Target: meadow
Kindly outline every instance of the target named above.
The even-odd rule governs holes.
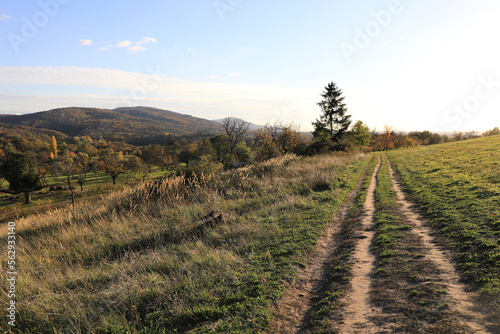
[[[87,199],[81,197],[74,208],[68,205],[16,220],[16,267],[19,272],[16,284],[17,320],[16,329],[0,322],[0,331],[8,333],[259,333],[267,330],[274,321],[287,288],[294,285],[300,272],[314,254],[315,247],[328,225],[338,224],[327,265],[322,269],[319,290],[313,295],[302,325],[310,333],[336,333],[345,319],[346,298],[358,288],[353,285],[353,256],[363,230],[364,204],[379,157],[381,162],[374,189],[373,240],[369,251],[374,255],[373,271],[369,274],[370,290],[364,292],[370,305],[380,311],[367,319],[371,326],[390,326],[391,330],[407,332],[467,332],[470,328],[457,308],[446,274],[455,264],[463,284],[478,297],[474,302],[489,318],[487,325],[491,332],[498,330],[500,295],[500,135],[473,140],[372,154],[353,154],[339,153],[309,157],[286,156],[223,173],[190,177],[172,175],[127,187],[119,186]],[[427,231],[410,220],[396,197],[394,175],[398,178],[408,197],[431,230]],[[448,270],[431,253],[442,248],[452,255]],[[334,223],[334,218],[350,194],[352,201],[343,219]],[[8,245],[9,224],[0,226],[0,244]],[[438,243],[433,246],[421,237],[422,232]],[[1,294],[0,303],[5,304],[9,301],[7,294]],[[0,286],[3,291],[9,290],[4,279]],[[5,308],[0,311],[1,318],[8,316]],[[7,266],[7,256],[1,264]]]
[[[19,270],[16,299],[19,306],[16,331],[24,333],[198,333],[211,332],[256,333],[266,328],[272,318],[273,308],[280,300],[286,283],[294,280],[298,268],[304,266],[324,228],[330,223],[336,211],[354,187],[370,159],[368,154],[336,154],[309,158],[288,156],[218,175],[195,178],[173,177],[152,181],[106,195],[97,200],[80,202],[74,208],[68,207],[16,220],[16,265]],[[222,215],[223,223],[210,225],[202,218],[211,212]],[[0,235],[0,243],[7,244],[8,226],[2,225]],[[0,326],[2,333],[13,329],[3,321]],[[1,294],[1,304],[8,302],[6,294]],[[6,318],[6,310],[0,310],[0,316]],[[1,287],[5,291],[7,282],[1,281]]]
[[[63,178],[58,178],[50,174],[47,178],[47,186],[43,189],[32,193],[32,204],[24,204],[24,194],[15,195],[0,193],[0,221],[5,221],[18,219],[32,214],[44,212],[58,208],[62,208],[71,203],[71,194],[70,190],[65,190],[51,191],[49,187],[62,187],[69,188]],[[144,174],[130,172],[122,174],[117,177],[117,184],[113,186],[111,177],[102,172],[88,174],[85,180],[82,191],[80,185],[73,179],[72,184],[75,189],[74,193],[76,201],[83,201],[92,199],[94,197],[131,186],[142,182]],[[145,176],[144,180],[150,180],[164,176],[168,173],[172,172],[163,171],[158,167],[152,169],[150,173]],[[3,179],[3,184],[0,184],[3,188],[8,188],[8,182]]]

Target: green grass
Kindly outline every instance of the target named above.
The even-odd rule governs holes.
[[[322,232],[348,194],[354,187],[369,159],[367,155],[341,155],[306,158],[287,157],[226,173],[195,180],[177,177],[151,182],[110,194],[99,200],[78,204],[75,210],[67,208],[17,221],[17,265],[20,271],[18,283],[18,330],[24,333],[243,333],[257,333],[265,329],[271,320],[273,309],[281,297],[285,283],[293,280],[298,267],[304,266]],[[199,235],[200,218],[212,210],[223,214],[227,222],[213,229],[209,228]],[[6,245],[6,226],[1,227],[0,244]],[[10,330],[4,322],[0,322],[0,331]],[[2,304],[8,301],[3,293],[0,298]],[[0,316],[5,317],[5,310],[0,310]],[[6,282],[0,282],[4,290]]]
[[[404,188],[418,205],[422,213],[429,221],[430,226],[437,231],[442,243],[452,250],[463,279],[478,288],[484,293],[483,297],[491,299],[491,306],[498,314],[500,299],[500,135],[473,140],[392,152],[388,154],[403,183]]]

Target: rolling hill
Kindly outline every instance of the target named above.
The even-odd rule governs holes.
[[[107,140],[127,142],[133,144],[139,144],[147,138],[158,138],[176,135],[211,134],[222,133],[222,128],[218,123],[204,119],[160,109],[145,107],[125,107],[112,110],[104,109],[71,107],[21,115],[5,115],[0,118],[0,123],[16,125],[59,132],[69,136],[90,136],[94,138],[103,138]]]

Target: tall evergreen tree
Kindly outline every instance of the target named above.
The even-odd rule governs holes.
[[[316,139],[321,138],[327,135],[332,142],[337,143],[341,141],[346,134],[351,123],[351,115],[346,115],[347,109],[346,105],[342,102],[344,101],[343,92],[339,89],[335,83],[331,82],[325,87],[325,91],[321,95],[323,99],[321,102],[317,103],[321,108],[322,113],[319,120],[317,119],[313,124],[314,128],[314,136]]]

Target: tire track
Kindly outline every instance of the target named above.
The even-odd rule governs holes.
[[[464,285],[460,282],[460,278],[455,269],[448,253],[436,245],[430,229],[424,225],[420,217],[412,208],[412,204],[407,201],[399,183],[396,178],[394,171],[389,161],[386,157],[393,190],[396,192],[396,196],[397,202],[400,206],[400,211],[413,226],[413,233],[416,233],[421,239],[424,246],[427,250],[426,257],[432,261],[440,271],[439,275],[444,282],[446,282],[448,294],[452,300],[452,307],[459,315],[463,323],[471,329],[471,333],[489,333],[482,324],[486,323],[485,316],[475,310],[475,306],[472,300],[474,296],[472,293],[467,293]]]
[[[326,277],[326,270],[330,262],[332,256],[336,250],[336,241],[340,232],[342,223],[346,218],[350,208],[360,189],[366,176],[369,164],[365,168],[355,188],[348,196],[347,200],[338,210],[332,223],[323,233],[318,242],[315,249],[314,256],[309,259],[306,268],[298,272],[297,279],[287,287],[287,291],[283,299],[275,313],[276,318],[265,333],[281,333],[286,334],[307,332],[309,310],[314,306],[314,300],[320,293],[325,283]]]
[[[375,191],[377,183],[376,178],[381,165],[381,158],[379,157],[378,163],[372,175],[370,185],[367,191],[367,196],[364,205],[364,216],[362,222],[362,230],[352,258],[353,263],[352,268],[352,292],[343,300],[346,306],[344,310],[344,321],[339,332],[344,334],[357,333],[367,334],[388,332],[387,329],[376,326],[370,319],[382,311],[375,308],[369,303],[369,295],[371,288],[371,275],[375,267],[375,257],[371,251],[370,248],[375,235],[374,226],[375,200]]]

